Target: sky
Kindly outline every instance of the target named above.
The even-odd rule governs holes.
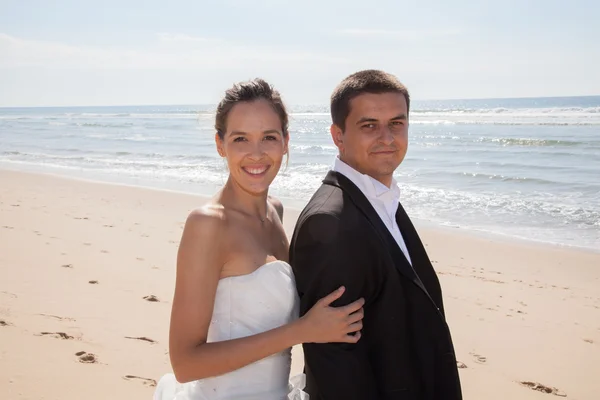
[[[131,1],[125,0],[0,0],[0,107],[41,106],[215,104],[233,82],[261,77],[273,84],[289,104],[327,104],[332,90],[345,76],[362,69],[381,69],[394,74],[407,86],[414,100],[595,95],[600,94],[600,2],[590,0],[558,1],[554,0],[454,1],[350,0],[250,0],[160,0]]]

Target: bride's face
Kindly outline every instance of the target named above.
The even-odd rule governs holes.
[[[226,158],[231,178],[244,190],[253,194],[261,194],[267,192],[270,185],[276,176],[282,163],[283,156],[287,153],[289,136],[283,134],[281,119],[266,100],[255,100],[257,101],[237,103],[230,111],[226,123],[226,131],[222,140],[217,134],[215,137],[218,151],[221,156]]]

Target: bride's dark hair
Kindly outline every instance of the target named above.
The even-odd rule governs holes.
[[[232,108],[237,104],[241,102],[249,102],[261,99],[267,100],[280,118],[283,136],[288,137],[288,116],[286,108],[282,101],[280,93],[264,80],[260,78],[257,78],[252,80],[238,83],[226,91],[224,97],[217,106],[215,122],[215,128],[221,140],[223,139],[226,131],[226,123],[228,115]]]

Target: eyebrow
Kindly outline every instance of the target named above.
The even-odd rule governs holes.
[[[379,121],[375,118],[369,117],[363,117],[359,119],[356,124],[358,125],[367,122],[377,122]],[[406,120],[407,118],[406,114],[402,113],[404,114],[400,114],[390,119],[391,121],[396,120]]]
[[[269,129],[271,130],[266,130],[261,133],[265,134],[277,134],[282,135],[280,134],[282,133],[275,129]],[[247,135],[247,132],[241,131],[233,131],[229,134],[233,136],[234,135],[243,136]]]

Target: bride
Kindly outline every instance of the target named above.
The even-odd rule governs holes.
[[[154,394],[154,400],[259,400],[307,399],[308,395],[303,392],[302,375],[290,379],[291,347],[300,343],[357,342],[360,338],[364,302],[361,298],[346,306],[336,308],[329,305],[344,292],[343,286],[322,299],[304,317],[298,318],[298,296],[292,271],[288,262],[288,242],[282,224],[283,208],[280,202],[268,196],[269,186],[279,171],[283,158],[288,152],[288,116],[279,93],[262,79],[235,84],[227,92],[217,108],[215,141],[219,155],[227,160],[230,175],[224,186],[208,205],[192,212],[187,219],[178,252],[175,290],[171,315],[169,342],[170,357],[173,371],[160,379]]]

